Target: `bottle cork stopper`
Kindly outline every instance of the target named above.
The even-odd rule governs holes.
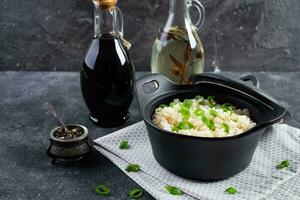
[[[94,5],[103,9],[110,9],[116,6],[117,2],[117,0],[93,0]]]

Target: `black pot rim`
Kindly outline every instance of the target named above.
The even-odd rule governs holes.
[[[162,132],[159,133],[163,134],[167,134],[172,137],[176,137],[188,139],[199,140],[203,140],[220,141],[231,140],[236,139],[247,136],[247,135],[251,134],[256,131],[263,128],[268,126],[269,124],[270,123],[275,123],[277,120],[272,121],[268,123],[261,124],[256,126],[249,130],[244,132],[237,135],[232,136],[220,137],[209,137],[193,136],[189,135],[177,134],[173,132],[165,130],[155,125],[151,122],[149,122],[149,120],[143,118],[144,121],[152,127]],[[165,133],[162,133],[163,132]]]
[[[203,141],[205,140],[214,141],[224,141],[237,139],[243,137],[245,137],[259,130],[261,130],[268,127],[269,126],[279,122],[283,119],[285,115],[288,115],[288,111],[283,107],[279,105],[278,106],[284,109],[284,112],[280,115],[273,119],[259,124],[252,128],[240,134],[232,136],[220,137],[208,137],[194,136],[178,134],[175,133],[161,128],[152,123],[151,117],[146,116],[144,108],[147,106],[143,106],[143,108],[140,107],[140,112],[142,117],[145,122],[146,123],[155,129],[160,131],[160,134],[166,134],[172,137],[184,138],[187,139]],[[262,90],[260,90],[257,88],[247,86],[243,84],[238,81],[225,78],[230,82],[234,82],[243,86],[251,89],[254,90],[261,95],[271,98],[270,96],[265,94]],[[175,94],[179,94],[177,90],[176,92],[172,92],[168,93],[163,96],[149,102],[147,103],[149,104],[173,95]],[[223,78],[225,77],[215,74],[208,73],[204,73],[201,75],[213,77]],[[182,93],[185,93],[189,90],[182,90],[181,94]],[[140,106],[139,100],[138,102],[139,106]],[[148,76],[147,74],[145,77]],[[277,102],[273,102],[276,103],[277,105]],[[141,79],[143,78],[142,76]]]

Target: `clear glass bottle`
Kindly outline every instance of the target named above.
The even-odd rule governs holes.
[[[123,21],[122,14],[118,7],[116,7],[116,0],[92,0],[95,6],[94,15],[94,24],[95,34],[91,44],[87,52],[81,71],[81,88],[83,97],[90,112],[90,118],[94,123],[103,127],[111,127],[120,125],[129,118],[129,114],[128,110],[133,98],[134,72],[134,67],[129,57],[127,50],[124,46],[122,35],[123,31]]]
[[[204,22],[205,10],[201,3],[197,0],[170,0],[169,16],[164,28],[160,32],[158,36],[155,40],[152,48],[151,69],[153,73],[161,73],[173,81],[179,84],[188,84],[190,80],[191,75],[198,73],[202,73],[204,68],[204,51],[203,46],[197,31],[198,31]],[[191,22],[190,13],[190,7],[195,7],[200,15],[195,25]]]

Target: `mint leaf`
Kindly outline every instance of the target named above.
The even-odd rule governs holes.
[[[109,195],[110,191],[110,190],[107,186],[103,184],[100,184],[95,187],[95,191],[98,195],[105,196]]]
[[[166,187],[165,185],[165,189],[169,194],[176,195],[182,195],[183,193],[180,189],[174,186],[167,185]]]
[[[130,145],[129,145],[127,140],[123,141],[121,141],[119,145],[119,149],[129,149]]]
[[[225,190],[228,194],[234,194],[238,191],[233,187],[230,187]]]
[[[137,164],[129,164],[125,169],[125,171],[130,172],[136,172],[140,171],[140,166]]]
[[[133,188],[135,189],[131,189],[129,192],[129,197],[132,199],[136,199],[140,198],[143,194],[143,191],[137,188]]]

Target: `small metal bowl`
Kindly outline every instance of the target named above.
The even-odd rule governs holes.
[[[72,161],[76,161],[81,159],[91,151],[93,147],[92,142],[92,141],[89,137],[87,128],[81,125],[75,124],[70,124],[65,126],[67,126],[67,128],[74,128],[79,127],[83,129],[84,133],[80,136],[76,138],[67,140],[65,139],[61,139],[54,136],[54,133],[62,126],[59,126],[53,129],[50,133],[50,145],[47,150],[47,155],[53,159],[53,161],[59,160],[60,161],[67,162]]]

